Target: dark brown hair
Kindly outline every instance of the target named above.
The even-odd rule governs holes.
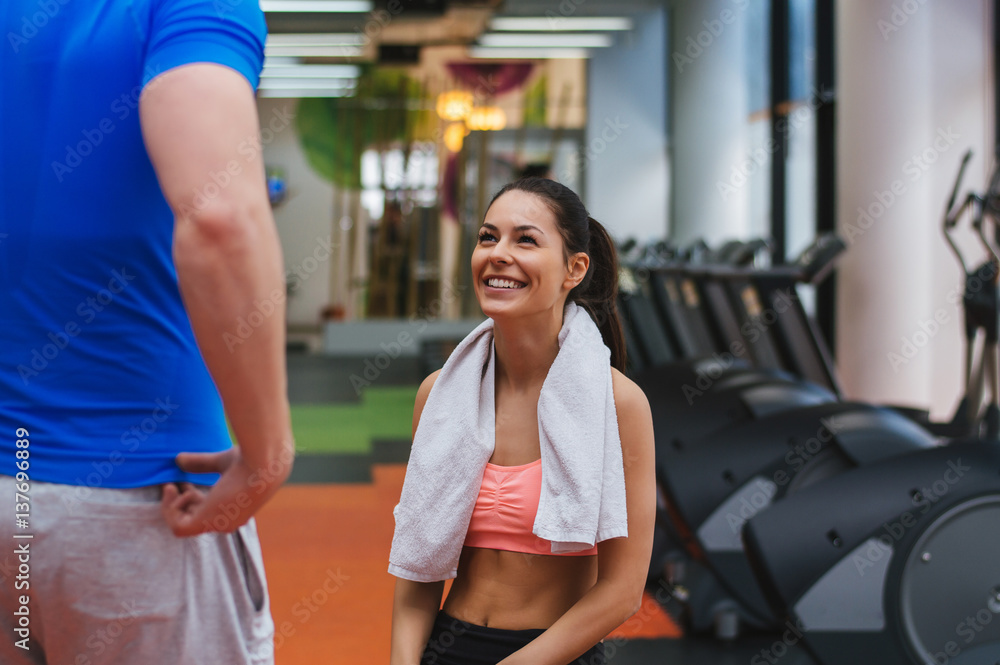
[[[537,177],[528,177],[511,182],[499,190],[490,202],[490,206],[501,196],[510,191],[520,191],[536,195],[542,199],[555,216],[564,244],[566,259],[578,252],[586,253],[591,259],[585,278],[568,294],[567,300],[574,302],[588,312],[599,328],[604,342],[611,351],[611,365],[620,371],[625,372],[626,354],[623,331],[616,304],[619,270],[615,246],[606,229],[589,215],[581,200],[572,190],[553,180]]]

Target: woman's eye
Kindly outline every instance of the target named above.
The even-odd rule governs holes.
[[[519,240],[519,242],[527,242],[533,244],[537,244],[536,240],[531,236],[529,235],[522,235]]]
[[[484,232],[479,235],[479,243],[493,241],[497,240],[493,234],[486,232]]]

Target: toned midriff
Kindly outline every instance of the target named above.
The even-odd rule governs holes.
[[[478,625],[513,630],[549,627],[584,595],[597,581],[597,556],[565,556],[543,555],[469,547],[464,547],[461,556],[457,575],[443,607],[444,611],[455,618]]]

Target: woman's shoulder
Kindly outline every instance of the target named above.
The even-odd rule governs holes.
[[[422,395],[426,399],[442,370],[438,369],[427,376],[420,384],[417,394],[418,398]]]
[[[645,394],[638,385],[615,368],[611,368],[614,399],[620,417],[625,416],[634,416],[643,415],[650,412],[650,407]]]
[[[424,407],[435,382],[442,371],[439,369],[429,375],[423,380],[418,388],[417,393],[415,398],[413,420],[412,424],[413,432],[415,433]]]
[[[623,454],[627,468],[633,467],[637,469],[652,469],[655,462],[653,425],[651,409],[648,400],[640,387],[617,369],[612,368],[613,390],[618,423],[618,428]],[[632,462],[641,462],[637,467]]]

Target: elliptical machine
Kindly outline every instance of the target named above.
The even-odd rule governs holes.
[[[1000,336],[1000,293],[997,282],[1000,257],[986,236],[983,223],[988,201],[996,201],[1000,174],[999,168],[993,176],[988,193],[982,196],[970,191],[959,207],[955,207],[964,173],[972,156],[971,149],[965,153],[944,215],[943,234],[964,275],[963,309],[966,345],[964,376],[965,392],[950,422],[944,423],[924,423],[933,433],[951,437],[982,436],[996,440],[1000,434],[1000,375],[998,347]],[[972,211],[972,226],[988,254],[987,260],[973,269],[969,268],[952,234],[962,216],[968,209]],[[981,410],[985,387],[989,388],[990,400],[986,410]],[[983,334],[982,350],[977,354],[977,342],[981,330]]]
[[[996,399],[996,334],[998,311],[996,300],[996,267],[987,268],[990,278],[977,285],[950,235],[964,209],[974,209],[973,226],[995,261],[997,256],[981,227],[985,213],[998,214],[992,203],[1000,193],[1000,175],[994,174],[987,196],[968,195],[960,208],[953,210],[961,177],[970,157],[967,153],[945,213],[945,234],[966,274],[967,394],[953,421],[939,428],[968,428],[986,438],[972,438],[883,460],[844,473],[795,494],[752,517],[742,530],[746,555],[774,612],[786,620],[794,635],[824,665],[852,665],[861,661],[892,665],[993,665],[1000,662],[1000,444],[991,425]],[[981,394],[975,385],[985,375],[990,377],[992,405],[980,416]],[[978,328],[985,328],[985,348],[980,357],[985,367],[976,368],[974,342]]]

